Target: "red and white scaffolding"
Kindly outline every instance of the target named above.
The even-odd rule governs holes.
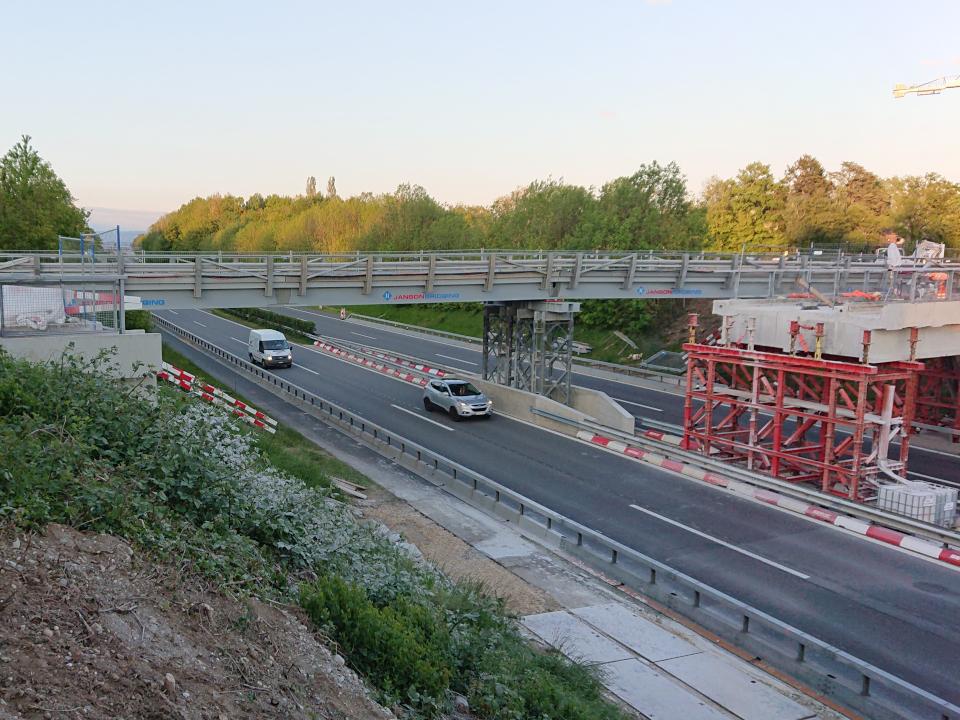
[[[960,356],[948,356],[924,360],[924,369],[918,374],[918,386],[916,402],[915,420],[919,427],[926,425],[950,428],[955,431],[951,438],[955,442],[960,442]]]
[[[874,365],[731,347],[685,343],[688,364],[683,447],[790,482],[813,484],[822,491],[860,502],[873,499],[881,477],[888,482],[905,474],[909,448],[909,429],[915,410],[918,372],[924,368],[921,362],[899,362]]]

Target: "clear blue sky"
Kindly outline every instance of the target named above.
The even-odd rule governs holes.
[[[754,159],[770,163],[778,174],[803,152],[814,154],[831,170],[849,158],[882,175],[937,172],[960,183],[960,89],[929,97],[892,98],[892,85],[960,73],[960,1],[897,2],[639,1],[628,2],[336,3],[302,2],[6,3],[0,28],[0,64],[3,68],[0,153],[26,132],[85,207],[166,211],[199,194],[302,193],[307,175],[316,175],[320,189],[335,174],[340,195],[391,191],[401,182],[418,183],[443,202],[485,203],[535,179],[549,176],[596,186],[652,160],[678,162],[696,194],[711,175],[729,176]]]

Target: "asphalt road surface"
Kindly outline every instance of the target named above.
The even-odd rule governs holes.
[[[297,318],[314,322],[320,335],[383,348],[463,371],[479,373],[482,354],[479,349],[463,347],[459,344],[412,335],[400,330],[344,321],[325,313],[297,308],[283,308],[278,311]],[[647,419],[682,426],[683,416],[683,398],[682,387],[673,392],[641,387],[630,383],[574,372],[574,384],[604,392],[640,421]],[[912,478],[948,484],[960,482],[960,457],[946,454],[941,451],[919,447],[914,443],[910,449],[910,469]]]
[[[442,414],[423,411],[421,389],[307,348],[295,347],[293,368],[275,371],[278,375],[447,457],[546,506],[954,703],[960,703],[956,661],[960,656],[960,572],[879,543],[694,482],[570,438],[503,417],[456,423]],[[385,331],[316,316],[319,333],[377,345],[428,359],[439,356],[448,364],[470,370],[479,360],[475,352],[392,333],[388,346]],[[200,310],[157,313],[228,351],[245,358],[248,328]],[[591,378],[594,385],[612,396],[660,409],[668,422],[677,420],[673,399],[662,393]]]

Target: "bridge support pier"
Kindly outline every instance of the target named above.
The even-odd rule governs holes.
[[[488,302],[484,306],[484,320],[482,378],[489,381],[542,395],[566,404],[571,402],[572,352],[574,317],[579,310],[579,303],[563,302],[523,302]]]

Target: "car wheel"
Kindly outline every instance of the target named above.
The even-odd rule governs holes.
[[[488,413],[482,416],[484,420],[488,420],[489,421],[493,417],[492,413]]]
[[[454,407],[450,407],[448,412],[451,418],[455,422],[460,422],[461,417]]]
[[[424,409],[428,412],[432,412],[433,408],[433,403],[427,397],[423,397],[423,403]]]

